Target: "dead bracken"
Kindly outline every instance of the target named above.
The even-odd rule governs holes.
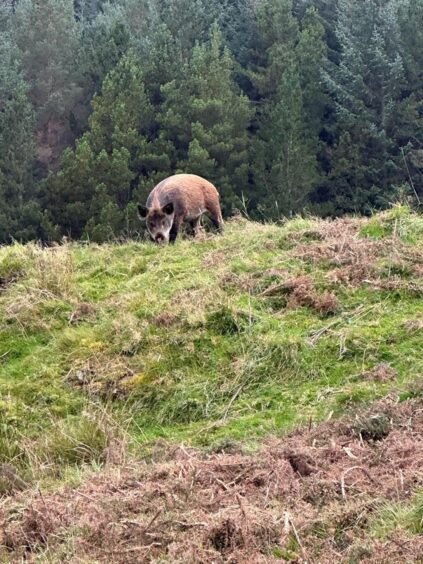
[[[363,226],[365,220],[357,218],[344,218],[331,221],[320,222],[315,230],[321,236],[312,238],[317,242],[311,241],[305,237],[306,243],[300,241],[304,239],[301,233],[297,234],[297,243],[290,253],[305,262],[326,267],[328,271],[326,278],[328,282],[354,287],[364,284],[383,290],[400,290],[419,295],[423,294],[423,287],[419,281],[422,270],[422,257],[420,252],[413,249],[396,236],[387,236],[382,239],[372,239],[361,235],[360,230]],[[413,275],[417,279],[409,281],[403,278]]]
[[[292,562],[350,562],[354,555],[360,554],[360,562],[375,563],[418,561],[423,557],[423,538],[400,529],[380,541],[370,535],[368,527],[373,515],[388,502],[407,502],[415,489],[423,485],[423,406],[421,398],[398,404],[387,399],[374,405],[369,413],[363,412],[358,419],[348,419],[297,430],[283,439],[269,438],[256,455],[217,453],[208,454],[192,448],[172,447],[158,451],[158,462],[133,461],[112,463],[77,488],[67,487],[55,493],[32,491],[17,492],[3,502],[1,517],[1,557],[11,561],[36,561],[45,550],[62,550],[64,562],[87,561],[124,563],[129,562],[274,562],[274,554],[286,554]],[[390,427],[388,432],[379,433],[378,440],[366,440],[364,421],[376,421],[372,413],[384,414],[372,432]]]
[[[296,309],[300,307],[309,307],[315,310],[319,315],[326,316],[337,313],[340,309],[340,305],[336,296],[333,292],[325,291],[322,293],[317,292],[314,286],[313,280],[307,274],[302,276],[291,278],[283,282],[279,282],[268,287],[260,295],[263,297],[272,297],[280,295],[287,295],[287,303],[286,305],[288,309]]]

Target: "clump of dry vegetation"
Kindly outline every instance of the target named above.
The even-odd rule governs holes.
[[[361,433],[356,433],[357,421],[348,419],[300,429],[283,439],[270,438],[254,455],[240,452],[209,454],[184,446],[160,447],[150,463],[133,460],[117,464],[109,463],[103,473],[92,475],[76,488],[65,488],[54,493],[28,492],[16,494],[2,506],[2,557],[24,558],[30,561],[48,554],[61,553],[62,561],[126,562],[130,561],[217,562],[268,562],[274,560],[336,562],[383,562],[416,561],[423,556],[422,525],[416,530],[412,518],[402,525],[387,517],[387,507],[407,508],[409,516],[418,515],[418,498],[413,497],[417,487],[423,483],[422,400],[411,400],[400,405],[386,400],[373,406],[372,411],[360,413]],[[375,413],[390,420],[389,431],[370,440],[363,427],[374,428]],[[387,534],[379,535],[382,520]]]

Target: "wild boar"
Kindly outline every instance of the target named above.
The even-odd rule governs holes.
[[[165,179],[155,186],[147,199],[146,206],[138,205],[138,210],[140,218],[146,221],[147,228],[153,241],[159,244],[174,242],[183,223],[188,222],[192,229],[194,237],[198,232],[200,219],[203,214],[207,214],[219,232],[223,232],[223,221],[218,192],[214,185],[202,177],[191,174],[176,174]]]

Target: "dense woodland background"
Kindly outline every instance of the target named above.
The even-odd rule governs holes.
[[[305,210],[325,216],[353,212],[368,213],[400,197],[423,200],[423,0],[113,0],[2,0],[0,11],[0,242],[31,239],[56,240],[64,235],[98,241],[135,235],[141,229],[134,207],[159,180],[176,171],[196,172],[213,180],[220,191],[225,214],[240,207],[257,219],[275,219]]]

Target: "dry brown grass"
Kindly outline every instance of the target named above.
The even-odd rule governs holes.
[[[415,296],[423,295],[423,286],[421,282],[423,257],[419,250],[405,243],[398,235],[395,229],[392,235],[377,239],[361,236],[360,231],[366,220],[358,218],[344,218],[333,221],[317,222],[313,234],[312,241],[302,242],[307,237],[309,230],[298,231],[295,236],[296,243],[291,252],[292,256],[305,262],[327,268],[326,280],[330,283],[340,284],[349,287],[358,287],[362,285],[366,285],[377,290],[405,292]]]
[[[23,329],[42,330],[48,330],[56,325],[53,315],[44,316],[44,310],[47,305],[50,310],[60,310],[64,304],[70,305],[79,301],[79,296],[75,295],[75,285],[74,281],[75,269],[71,247],[66,245],[45,249],[35,244],[12,247],[13,251],[24,266],[25,276],[17,276],[9,281],[9,285],[13,284],[3,299],[3,305],[6,322],[17,322]]]
[[[423,319],[412,319],[414,320],[409,320],[404,323],[404,326],[407,331],[411,333],[416,332],[423,331]]]
[[[1,521],[3,557],[34,561],[39,551],[68,546],[69,535],[73,535],[72,549],[63,561],[158,562],[164,559],[175,562],[272,562],[277,557],[300,562],[349,562],[357,552],[363,552],[361,561],[378,563],[416,561],[423,556],[423,539],[399,531],[381,542],[370,537],[366,529],[372,514],[382,501],[407,499],[416,486],[423,484],[423,407],[421,401],[414,400],[398,405],[386,400],[374,406],[368,417],[376,411],[391,421],[390,431],[379,441],[364,441],[353,429],[353,420],[322,424],[310,430],[298,430],[285,439],[269,439],[258,455],[250,456],[237,452],[206,455],[194,449],[181,446],[157,450],[158,461],[151,464],[135,461],[122,467],[122,459],[113,467],[111,458],[108,468],[75,489],[67,488],[55,493],[42,495],[35,491],[16,494],[3,504]]]
[[[167,312],[164,312],[155,317],[153,321],[154,324],[159,327],[170,327],[178,322],[179,318],[175,315],[171,313]]]
[[[218,304],[225,302],[226,296],[223,290],[215,285],[208,287],[203,287],[183,289],[175,293],[170,304],[172,314],[183,320],[194,323],[205,321],[205,313],[210,307],[214,307]]]
[[[386,381],[395,380],[398,375],[397,371],[393,368],[387,363],[380,363],[372,369],[368,371],[363,372],[361,375],[364,379],[368,379],[377,381],[382,382]]]

